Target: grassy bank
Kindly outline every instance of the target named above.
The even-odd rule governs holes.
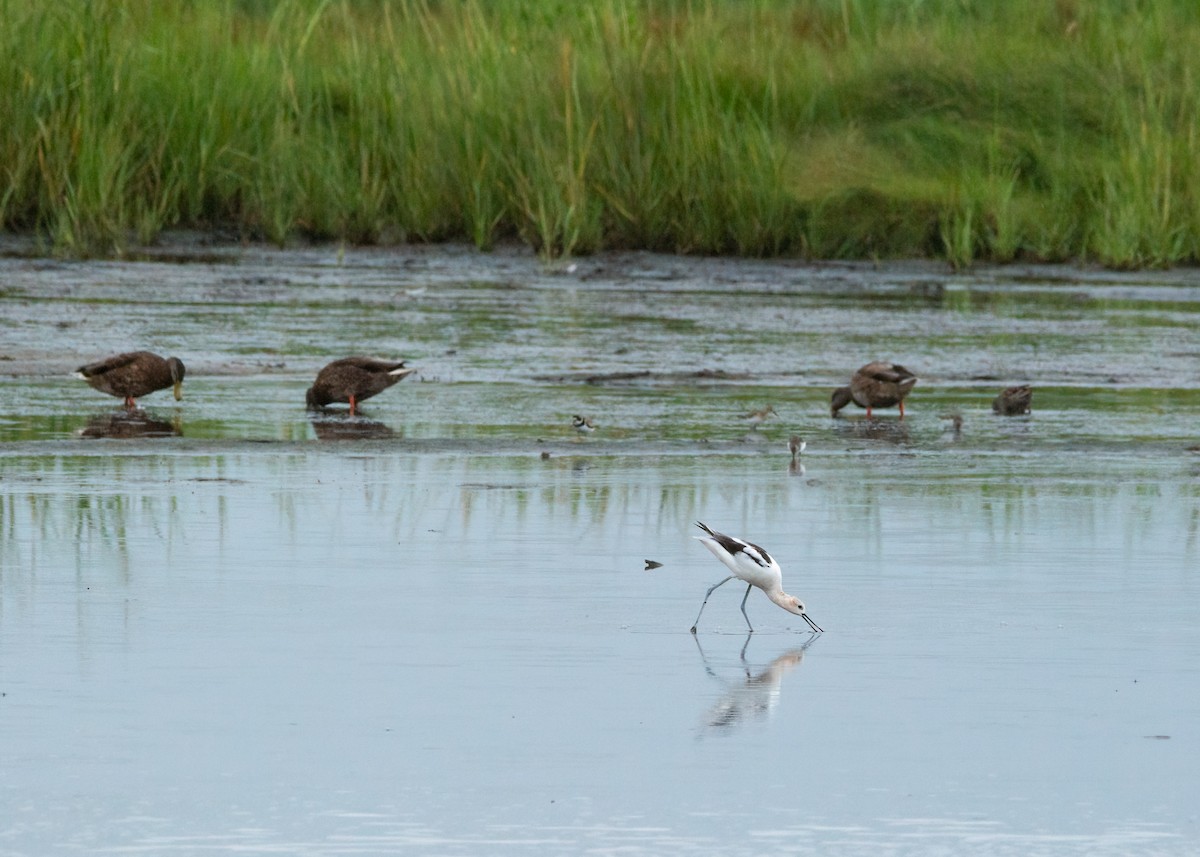
[[[296,235],[364,242],[466,238],[483,247],[514,236],[550,255],[634,247],[681,252],[847,258],[937,255],[953,262],[1088,259],[1123,268],[1200,260],[1200,5],[1192,1],[1042,0],[735,2],[468,0],[195,0],[187,4],[143,0],[0,1],[0,229],[37,232],[64,253],[109,253],[174,226],[198,226],[281,242]]]

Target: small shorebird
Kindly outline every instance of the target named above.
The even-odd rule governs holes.
[[[755,429],[773,415],[777,415],[772,405],[769,404],[761,409],[752,411],[743,415],[742,418],[750,423],[752,430]]]
[[[996,413],[1002,415],[1022,415],[1031,413],[1031,403],[1033,392],[1030,385],[1020,385],[1004,389],[992,402],[992,410]]]
[[[355,415],[359,403],[383,391],[414,372],[416,368],[407,368],[404,361],[386,361],[360,356],[353,356],[333,361],[321,369],[312,386],[306,391],[306,404],[309,409],[320,409],[331,403],[349,402],[349,415]]]
[[[939,418],[950,422],[950,428],[956,436],[961,434],[964,421],[963,417],[960,413],[954,412],[939,414]]]
[[[708,589],[695,622],[690,630],[694,634],[708,598],[716,588],[735,578],[747,583],[747,589],[741,603],[741,610],[752,633],[753,629],[745,609],[745,604],[752,588],[756,586],[763,590],[769,599],[788,612],[801,616],[814,632],[822,632],[821,628],[807,615],[804,604],[798,599],[785,593],[782,588],[782,574],[780,566],[763,548],[738,538],[730,537],[712,530],[702,522],[697,522],[697,526],[705,532],[705,536],[695,537],[733,573]]]
[[[804,475],[805,471],[804,465],[800,462],[800,457],[808,444],[799,435],[792,435],[789,439],[788,447],[791,454],[791,459],[788,466],[789,475],[796,476],[800,476]]]
[[[592,418],[579,415],[574,415],[572,419],[572,426],[581,434],[588,434],[596,430],[596,425]]]
[[[917,381],[917,377],[903,366],[883,361],[874,361],[863,366],[853,376],[849,386],[836,389],[831,396],[831,415],[836,417],[841,409],[852,403],[866,409],[867,417],[872,417],[872,408],[884,408],[898,405],[901,419],[904,415],[903,401]]]
[[[74,374],[85,381],[96,390],[118,397],[123,397],[126,408],[131,410],[136,407],[135,399],[172,386],[174,396],[177,401],[182,399],[182,384],[185,374],[184,364],[176,357],[163,358],[146,350],[119,354],[80,367]]]

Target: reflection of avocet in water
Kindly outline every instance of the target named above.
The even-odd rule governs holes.
[[[744,721],[769,719],[779,704],[783,677],[800,664],[807,649],[817,637],[814,632],[803,645],[783,652],[762,668],[753,668],[746,658],[746,651],[752,635],[748,634],[740,652],[741,674],[735,679],[724,679],[712,668],[697,636],[696,643],[706,672],[715,680],[724,684],[725,690],[705,713],[705,730],[711,732],[728,732]]]

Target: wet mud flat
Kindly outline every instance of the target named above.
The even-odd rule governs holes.
[[[1200,641],[1200,376],[1200,279],[1188,270],[1131,275],[1021,267],[953,274],[929,265],[829,266],[619,255],[548,267],[521,251],[204,248],[185,242],[124,263],[0,258],[0,769],[0,839],[12,854],[142,851],[154,853],[724,853],[1193,854],[1200,839],[1191,798],[1200,788],[1200,690],[1192,678]],[[764,545],[825,634],[751,592],[748,636],[733,583],[714,592],[697,637],[686,631],[721,567],[693,539],[696,519]],[[189,368],[182,402],[153,393],[132,414],[68,374],[87,360],[136,346],[182,357]],[[304,411],[304,392],[319,365],[350,352],[405,357],[421,372],[366,403],[362,416]],[[898,360],[921,376],[902,422],[892,412],[829,418],[829,391],[872,357]],[[990,412],[996,391],[1018,381],[1035,386],[1032,415],[1003,418]],[[742,417],[770,402],[778,414],[754,429]],[[574,413],[593,417],[598,430],[582,437],[570,425]],[[793,433],[809,443],[794,463],[786,448]]]
[[[189,374],[184,405],[172,410],[162,393],[143,400],[149,418],[188,438],[303,439],[335,434],[332,420],[309,420],[302,407],[304,391],[324,362],[351,353],[406,357],[420,372],[368,404],[364,414],[404,438],[572,439],[568,420],[580,410],[604,427],[593,442],[739,440],[748,426],[737,417],[771,402],[779,414],[764,437],[799,431],[879,434],[904,442],[885,420],[851,431],[827,420],[828,392],[869,359],[893,359],[919,374],[909,411],[933,431],[937,417],[958,411],[967,424],[960,438],[1003,441],[1021,429],[992,419],[988,405],[999,389],[1017,383],[1033,384],[1036,428],[1026,433],[1028,443],[1124,442],[1194,445],[1200,388],[1200,274],[1192,270],[1124,274],[1053,267],[1004,267],[956,274],[929,263],[828,265],[615,254],[547,266],[516,247],[485,254],[456,246],[381,250],[317,247],[289,250],[204,244],[197,236],[182,236],[135,261],[71,262],[10,255],[0,258],[0,320],[6,332],[0,354],[4,401],[0,440],[68,438],[114,410],[110,401],[68,376],[85,361],[136,347],[184,357]]]

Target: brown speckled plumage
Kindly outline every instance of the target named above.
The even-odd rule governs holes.
[[[872,409],[899,406],[900,416],[904,416],[903,401],[917,381],[917,377],[903,366],[883,361],[874,361],[863,366],[853,376],[849,386],[836,389],[831,396],[831,415],[836,416],[840,410],[852,402],[867,410],[867,417],[871,416]]]
[[[176,357],[165,358],[147,351],[121,353],[81,367],[75,373],[95,389],[113,396],[124,398],[126,407],[133,409],[136,405],[135,399],[156,391],[173,387],[176,400],[182,399],[182,384],[186,371],[183,363]]]
[[[1006,416],[1031,414],[1032,388],[1028,385],[1020,385],[1007,388],[1000,393],[993,401],[992,408],[995,413]]]
[[[405,368],[405,361],[386,361],[360,356],[338,359],[320,370],[313,384],[306,393],[306,403],[309,408],[320,408],[332,403],[349,403],[351,415],[355,413],[358,403],[385,390],[416,370],[412,368]]]

